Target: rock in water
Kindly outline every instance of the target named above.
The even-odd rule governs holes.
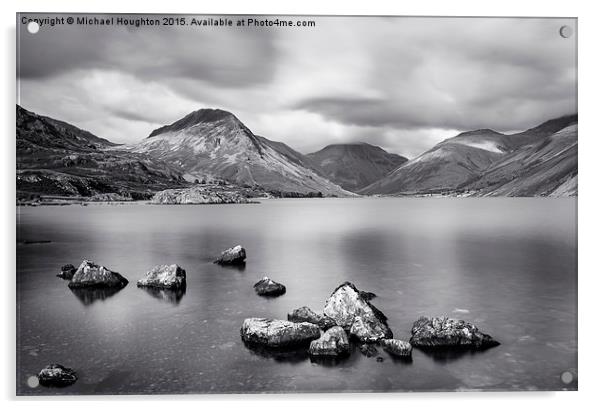
[[[224,265],[231,265],[244,264],[246,259],[246,251],[241,245],[237,245],[222,252],[218,258],[213,263]]]
[[[361,344],[359,349],[362,354],[368,357],[373,357],[377,355],[378,355],[378,350],[371,344]]]
[[[227,189],[222,186],[216,185],[206,186],[198,186],[190,188],[180,189],[169,189],[161,191],[155,194],[150,202],[153,204],[246,204],[250,201],[233,187],[231,189]]]
[[[336,323],[333,319],[322,314],[318,314],[306,306],[302,307],[294,310],[286,316],[288,320],[294,322],[307,322],[318,325],[321,329],[325,330],[332,327],[336,325]]]
[[[61,272],[56,276],[67,280],[71,280],[73,276],[77,270],[72,264],[66,264],[61,267]]]
[[[363,343],[378,342],[379,340],[392,337],[391,330],[383,326],[382,322],[378,320],[375,316],[363,315],[355,317],[349,331],[351,335],[361,342]]]
[[[84,260],[78,268],[68,286],[71,288],[96,287],[100,287],[123,288],[128,284],[128,280],[116,272],[110,270],[103,266],[98,265],[91,261]]]
[[[336,357],[348,355],[350,352],[350,346],[349,341],[344,329],[338,326],[334,326],[326,331],[319,339],[311,341],[309,352],[311,356],[319,356]]]
[[[286,291],[286,287],[283,285],[274,281],[267,277],[264,277],[258,282],[253,286],[257,294],[263,296],[278,296],[284,294]]]
[[[63,387],[68,386],[76,382],[78,378],[76,373],[73,369],[64,367],[64,366],[57,364],[51,364],[42,369],[39,373],[38,376],[39,383],[44,386],[59,387]]]
[[[320,338],[320,330],[317,325],[309,323],[294,323],[282,320],[273,320],[262,318],[248,318],[242,323],[241,334],[243,340],[248,343],[261,345],[273,348],[283,348],[304,345],[308,344],[312,340]]]
[[[393,334],[388,326],[386,316],[362,296],[359,290],[351,282],[345,282],[334,290],[334,291],[327,301],[324,310],[324,314],[334,320],[336,324],[351,332],[351,334],[357,337],[363,342],[375,342],[381,339],[388,338],[392,338]]]
[[[414,347],[425,348],[466,348],[478,350],[482,350],[499,345],[499,342],[495,340],[488,334],[481,333],[475,325],[466,322],[462,320],[458,320],[445,317],[437,317],[433,318],[421,317],[414,323],[411,331],[412,335],[410,342]]]
[[[170,265],[157,265],[151,270],[147,272],[145,277],[137,281],[137,287],[150,287],[168,289],[179,289],[186,286],[186,271],[176,264]]]
[[[412,351],[412,346],[409,342],[401,340],[395,339],[386,339],[382,341],[383,349],[393,355],[398,357],[407,358],[411,357]]]

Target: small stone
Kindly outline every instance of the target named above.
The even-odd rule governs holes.
[[[335,326],[326,331],[320,338],[311,342],[309,352],[311,356],[319,356],[338,357],[348,355],[350,352],[350,346],[348,338],[343,328]]]
[[[61,272],[57,274],[57,277],[59,277],[63,279],[70,280],[72,279],[77,270],[72,264],[66,264],[61,267]]]
[[[436,317],[434,318],[422,317],[414,323],[411,331],[412,335],[410,342],[414,347],[427,348],[465,348],[477,350],[482,350],[499,345],[499,342],[493,339],[490,335],[480,332],[476,326],[462,320],[458,320],[445,317]]]
[[[147,272],[145,277],[137,281],[137,287],[150,287],[164,289],[180,289],[186,286],[186,271],[176,264],[170,265],[157,265]]]
[[[361,344],[359,348],[361,353],[366,356],[370,358],[375,356],[378,355],[378,351],[376,347],[374,345],[370,344]]]
[[[242,246],[238,245],[225,250],[220,254],[220,256],[213,262],[221,265],[237,265],[244,264],[246,259],[246,250]]]
[[[309,344],[312,340],[320,338],[320,330],[317,325],[309,323],[294,323],[282,320],[273,320],[262,318],[248,318],[243,321],[241,329],[241,336],[244,341],[252,344],[256,344],[274,348],[283,348]]]
[[[383,349],[393,355],[398,357],[407,358],[411,357],[412,351],[412,347],[410,343],[406,341],[395,339],[386,339],[381,342]]]
[[[263,296],[280,296],[286,292],[286,287],[283,285],[274,281],[267,277],[263,277],[259,282],[255,283],[253,287],[258,295]]]
[[[38,375],[38,379],[40,384],[44,386],[55,387],[63,387],[68,386],[76,382],[78,378],[76,373],[73,369],[64,367],[64,366],[57,364],[51,364],[42,369]]]
[[[91,261],[84,260],[80,265],[68,285],[71,288],[96,288],[100,287],[123,288],[128,284],[128,280],[118,273],[114,272],[103,266],[98,265]]]
[[[288,320],[294,322],[307,322],[312,323],[318,325],[321,329],[326,330],[336,325],[333,319],[322,314],[318,314],[306,306],[304,306],[294,310],[287,315]]]

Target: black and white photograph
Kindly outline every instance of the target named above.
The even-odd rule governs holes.
[[[568,391],[579,390],[577,328],[578,71],[577,66],[578,19],[574,17],[498,17],[314,15],[23,13],[16,13],[16,392],[17,396],[196,394]]]

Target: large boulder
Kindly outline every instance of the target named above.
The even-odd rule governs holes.
[[[445,317],[437,317],[433,318],[421,317],[414,323],[411,331],[412,335],[410,342],[414,347],[423,348],[466,348],[480,350],[499,345],[499,342],[493,339],[490,335],[480,332],[476,326],[462,320],[458,320]]]
[[[349,331],[351,335],[362,343],[374,343],[387,338],[391,338],[392,334],[391,330],[373,315],[360,315],[355,317]]]
[[[170,265],[157,265],[147,272],[145,277],[137,281],[137,287],[149,287],[167,289],[173,290],[182,288],[186,286],[186,271],[176,264]]]
[[[66,280],[70,280],[74,277],[73,276],[77,270],[72,264],[66,264],[61,267],[61,271],[56,276]]]
[[[401,340],[395,339],[386,339],[381,342],[381,344],[384,350],[397,357],[406,358],[410,358],[412,353],[412,346],[409,342]]]
[[[348,355],[350,352],[350,344],[346,332],[342,327],[334,326],[323,333],[319,339],[311,341],[309,350],[310,356],[315,356],[338,357]]]
[[[246,259],[246,250],[242,246],[238,245],[225,250],[220,254],[220,256],[213,262],[221,265],[237,265],[244,264]]]
[[[76,382],[78,378],[76,373],[73,369],[64,367],[64,366],[57,364],[50,364],[41,370],[37,376],[40,384],[44,386],[57,387],[63,387],[68,386]]]
[[[321,329],[325,330],[334,326],[336,326],[336,322],[332,318],[328,317],[323,314],[319,314],[315,312],[308,307],[304,306],[294,310],[286,316],[288,320],[294,322],[307,322],[318,325]]]
[[[281,348],[292,347],[309,344],[311,341],[320,337],[320,330],[317,325],[309,323],[297,323],[281,320],[273,320],[262,318],[248,318],[242,323],[241,334],[243,340],[251,344],[256,344],[272,348]]]
[[[86,288],[99,287],[122,288],[128,284],[128,280],[118,273],[110,270],[103,266],[98,265],[91,261],[84,260],[78,268],[68,285],[71,288]]]
[[[284,294],[286,291],[286,287],[283,285],[274,281],[267,277],[263,277],[260,281],[256,283],[253,287],[258,295],[272,297],[278,296]]]
[[[386,316],[369,302],[353,284],[349,282],[345,282],[335,289],[332,294],[326,302],[324,309],[324,314],[334,320],[336,324],[344,328],[363,342],[375,342],[381,339],[392,338],[393,334],[388,326]]]

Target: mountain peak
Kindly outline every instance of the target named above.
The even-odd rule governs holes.
[[[480,129],[469,131],[463,132],[457,135],[458,136],[466,136],[487,135],[502,135],[502,134],[498,132],[488,128],[483,128],[485,129]]]
[[[230,112],[219,109],[205,108],[192,112],[181,119],[169,125],[166,125],[152,131],[148,138],[167,132],[175,132],[192,126],[201,123],[207,124],[227,120],[229,120],[237,124],[244,126],[236,116]]]

